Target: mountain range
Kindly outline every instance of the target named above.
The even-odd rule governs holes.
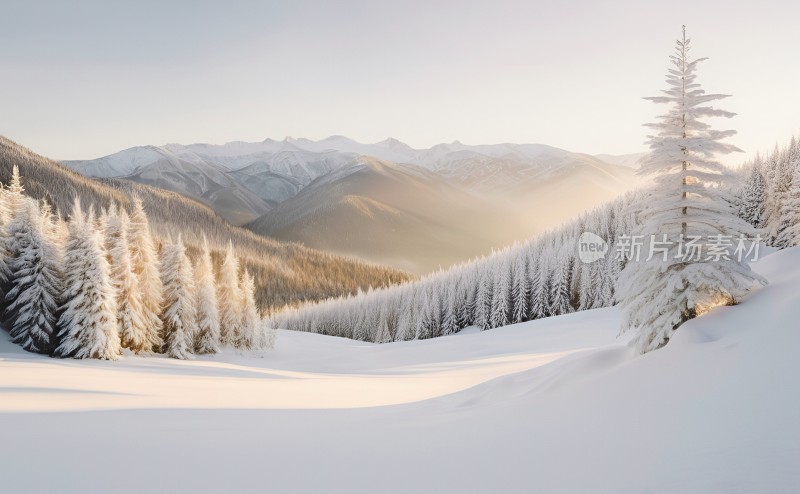
[[[420,274],[486,253],[554,226],[584,210],[636,186],[633,164],[639,155],[593,156],[539,144],[466,145],[456,141],[417,150],[393,138],[367,145],[339,135],[317,141],[290,138],[247,143],[140,146],[93,160],[63,162],[69,168],[91,177],[124,179],[173,191],[206,204],[233,224],[242,225],[258,234],[382,263]]]

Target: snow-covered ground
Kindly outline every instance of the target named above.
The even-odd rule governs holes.
[[[769,255],[754,265],[772,283],[736,307],[721,308],[682,327],[668,347],[641,357],[630,352],[618,336],[619,314],[615,308],[590,311],[481,332],[473,332],[427,341],[374,345],[310,334],[280,332],[277,349],[260,358],[228,354],[187,362],[158,358],[129,357],[117,362],[57,360],[28,354],[9,343],[3,333],[0,344],[0,492],[276,492],[409,493],[532,492],[685,493],[796,492],[800,483],[800,330],[800,248]]]

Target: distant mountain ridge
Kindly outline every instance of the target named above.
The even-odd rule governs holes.
[[[236,141],[221,145],[205,144],[142,146],[94,160],[63,162],[84,175],[121,178],[167,189],[201,201],[234,224],[245,225],[258,234],[296,242],[337,253],[351,255],[421,273],[487,252],[552,227],[589,207],[612,198],[635,186],[632,167],[609,163],[597,157],[540,144],[467,145],[456,141],[418,150],[392,137],[374,144],[364,144],[340,135],[316,141],[303,138],[268,139],[252,143]]]
[[[64,161],[65,165],[86,176],[101,178],[124,178],[178,192],[201,201],[235,224],[241,224],[254,219],[294,195],[317,178],[352,163],[358,156],[367,156],[398,164],[413,164],[441,174],[458,184],[479,190],[514,185],[519,186],[531,179],[538,179],[545,173],[556,173],[571,166],[584,165],[605,168],[613,174],[615,165],[630,166],[630,155],[597,157],[539,144],[464,145],[458,141],[438,144],[427,149],[416,149],[394,138],[371,144],[363,144],[343,136],[332,136],[318,141],[288,137],[281,141],[269,139],[252,143],[236,141],[220,145],[198,143],[187,145],[139,146],[97,159]]]

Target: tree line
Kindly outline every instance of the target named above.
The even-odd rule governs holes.
[[[172,358],[187,359],[193,355],[217,353],[223,345],[249,351],[274,347],[275,333],[265,322],[256,304],[254,279],[247,269],[240,270],[240,263],[230,242],[219,267],[214,265],[208,242],[203,239],[202,247],[191,260],[181,235],[162,244],[153,237],[141,199],[134,199],[130,212],[114,203],[98,212],[91,206],[84,212],[79,197],[75,198],[67,221],[53,211],[48,202],[35,200],[27,195],[16,165],[9,184],[0,188],[0,288],[3,302],[0,318],[10,334],[12,341],[28,351],[63,358],[117,359],[125,348],[137,354],[163,353]]]

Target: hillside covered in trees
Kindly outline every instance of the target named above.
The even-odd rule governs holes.
[[[0,135],[0,183],[10,183],[13,166],[18,166],[27,194],[34,199],[47,201],[56,215],[65,215],[71,211],[75,197],[79,198],[84,208],[92,208],[98,212],[115,204],[129,213],[133,211],[135,197],[139,198],[148,217],[157,244],[180,234],[190,256],[195,256],[203,246],[203,237],[207,238],[215,264],[220,262],[230,241],[237,254],[254,278],[257,304],[263,310],[308,300],[316,300],[366,290],[370,287],[382,287],[409,279],[406,273],[360,261],[320,252],[297,244],[278,242],[231,225],[207,207],[178,194],[124,180],[104,179],[89,179]]]
[[[79,198],[75,199],[67,220],[54,214],[49,204],[27,196],[18,169],[14,165],[9,186],[0,188],[0,296],[0,322],[9,330],[11,341],[29,352],[64,358],[90,358],[116,360],[125,348],[137,354],[164,353],[172,358],[189,359],[194,354],[214,354],[223,346],[247,350],[260,350],[274,347],[274,331],[266,326],[256,304],[254,280],[246,268],[241,273],[239,261],[230,242],[221,266],[215,269],[207,240],[193,263],[189,259],[181,235],[165,244],[159,254],[141,201],[135,198],[131,215],[115,203],[97,213],[92,206],[85,212]]]
[[[586,213],[572,222],[522,243],[489,255],[396,287],[361,292],[354,296],[331,299],[295,308],[288,308],[274,316],[273,326],[379,342],[430,338],[451,334],[472,325],[485,329],[588,309],[612,306],[616,303],[617,282],[629,259],[617,254],[620,250],[619,239],[630,235],[640,224],[641,210],[655,190],[642,188]],[[800,145],[795,138],[788,145],[730,172],[725,196],[728,205],[761,236],[764,245],[781,248],[800,245]],[[608,244],[609,252],[604,259],[590,264],[582,263],[578,256],[579,238],[583,232],[594,232]]]

